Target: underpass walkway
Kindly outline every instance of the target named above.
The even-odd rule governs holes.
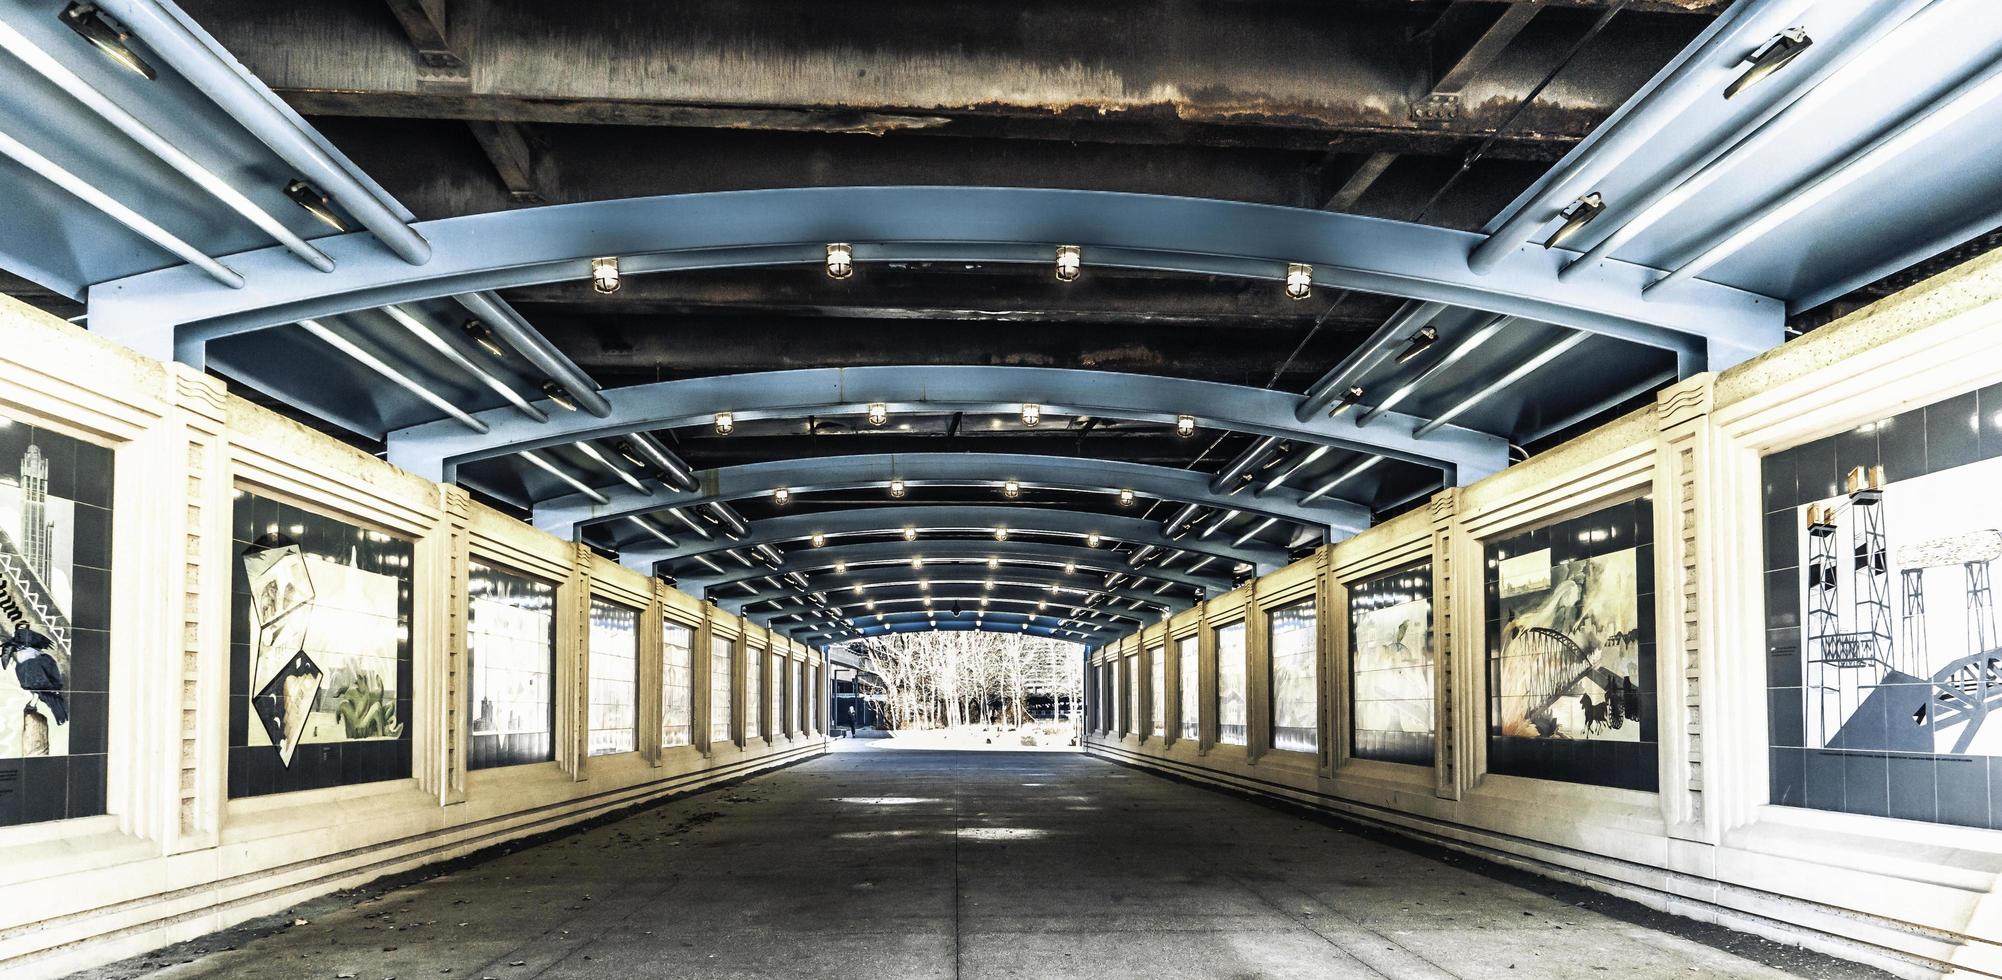
[[[843,740],[831,756],[643,810],[554,840],[481,859],[410,884],[331,896],[286,915],[86,974],[93,977],[340,978],[645,978],[800,977],[887,978],[1126,977],[1177,978],[1678,978],[1883,977],[1872,970],[1667,916],[1591,893],[1065,752],[899,751],[879,742]]]

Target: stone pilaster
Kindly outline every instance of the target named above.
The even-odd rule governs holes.
[[[443,804],[464,803],[469,738],[467,710],[471,669],[469,623],[470,532],[471,496],[457,485],[439,486],[442,523],[433,531],[434,557],[442,571],[442,607],[438,611],[443,643],[439,667],[438,700],[434,703],[440,720],[437,748],[442,770],[437,793]]]
[[[222,381],[180,364],[169,365],[173,407],[143,448],[160,456],[161,469],[148,476],[148,467],[123,468],[120,479],[147,481],[158,490],[146,494],[149,509],[163,518],[162,537],[169,528],[179,527],[178,546],[167,558],[173,571],[178,643],[160,681],[175,697],[168,737],[163,740],[173,778],[162,801],[167,809],[155,831],[169,853],[214,846],[227,790],[228,675],[232,494],[227,468],[226,391]]]
[[[1473,630],[1472,648],[1481,649],[1479,607],[1463,608],[1464,604],[1477,602],[1482,590],[1473,589],[1469,595],[1454,587],[1456,568],[1476,576],[1482,573],[1477,551],[1470,561],[1460,561],[1455,548],[1476,548],[1458,526],[1460,490],[1451,487],[1434,495],[1430,500],[1433,631],[1435,690],[1435,771],[1437,796],[1446,799],[1460,798],[1464,736],[1478,738],[1485,726],[1474,721],[1462,703],[1463,685],[1455,683],[1469,665],[1460,653],[1459,628],[1462,624]],[[1471,669],[1481,670],[1477,660]]]

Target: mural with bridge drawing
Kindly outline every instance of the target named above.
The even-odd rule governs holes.
[[[1488,592],[1490,771],[1638,789],[1654,788],[1654,675],[1652,630],[1651,503],[1640,499],[1497,542],[1489,549]]]

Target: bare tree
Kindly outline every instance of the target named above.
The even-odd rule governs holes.
[[[850,644],[870,671],[881,677],[885,688],[884,717],[893,728],[908,729],[998,722],[1018,727],[1030,722],[1032,700],[1047,700],[1056,719],[1074,717],[1082,687],[1081,649],[1074,644],[1042,638],[974,631],[931,631],[887,636]]]

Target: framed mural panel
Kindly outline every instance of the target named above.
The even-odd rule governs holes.
[[[1352,751],[1353,758],[1426,766],[1434,766],[1436,736],[1435,655],[1432,613],[1433,581],[1429,561],[1348,584],[1352,685]]]
[[[662,748],[692,745],[693,693],[693,661],[692,656],[695,633],[694,629],[669,621],[664,626],[662,689]]]
[[[767,703],[766,699],[768,672],[766,651],[759,647],[747,643],[745,648],[746,656],[745,719],[745,739],[747,743],[763,737]]]
[[[405,778],[411,776],[412,662],[411,611],[412,542],[307,510],[251,490],[238,489],[233,509],[234,537],[229,795],[238,798]]]
[[[709,682],[709,737],[711,746],[733,742],[733,666],[734,640],[730,637],[711,635]]]
[[[590,602],[589,665],[589,756],[599,756],[631,752],[637,749],[638,635],[639,611],[594,597]]]
[[[1270,660],[1270,747],[1280,751],[1313,752],[1318,749],[1319,724],[1317,618],[1316,599],[1308,598],[1269,610],[1267,619]]]
[[[113,450],[0,416],[0,826],[100,815],[105,812],[110,641]]]
[[[2002,473],[2002,385],[1936,403],[1767,457],[1763,462],[1770,772],[1770,803],[2002,830],[2002,639],[1990,577],[2002,552],[2002,510],[1992,490]]]
[[[1643,498],[1487,543],[1485,561],[1489,707],[1488,772],[1646,791],[1658,789],[1658,759],[1651,500]]]
[[[1148,667],[1150,675],[1149,684],[1149,725],[1153,736],[1160,737],[1165,734],[1165,718],[1167,709],[1165,702],[1165,647],[1157,646],[1147,650]]]
[[[1198,677],[1199,664],[1198,637],[1192,634],[1177,640],[1175,644],[1179,680],[1178,717],[1180,738],[1194,740],[1199,738]]]
[[[550,761],[555,758],[555,584],[509,571],[474,559],[469,563],[468,586],[469,703],[470,733],[469,768],[476,769]]]
[[[1241,621],[1216,629],[1217,687],[1217,739],[1218,744],[1246,745],[1248,741],[1247,668],[1246,625]]]

